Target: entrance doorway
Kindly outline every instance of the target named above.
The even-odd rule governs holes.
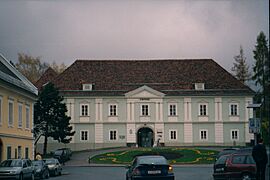
[[[139,128],[137,135],[137,142],[139,147],[152,147],[154,142],[154,134],[152,129],[145,127],[140,129]]]

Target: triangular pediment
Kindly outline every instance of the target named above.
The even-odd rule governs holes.
[[[147,86],[143,86],[141,87],[136,89],[125,94],[126,97],[133,98],[160,98],[164,96],[165,94],[151,88]]]

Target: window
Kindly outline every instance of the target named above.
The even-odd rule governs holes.
[[[169,116],[176,116],[177,115],[176,110],[176,104],[169,104]]]
[[[117,131],[115,130],[110,130],[110,138],[109,136],[110,140],[117,140]]]
[[[177,140],[177,131],[175,130],[171,130],[169,131],[170,133],[170,140]]]
[[[109,116],[117,116],[117,105],[115,104],[110,104],[109,107]]]
[[[22,128],[22,104],[18,104],[18,127],[21,128]]]
[[[231,140],[239,140],[239,130],[231,130]]]
[[[18,157],[19,159],[22,158],[22,147],[20,146],[18,146]]]
[[[93,89],[93,84],[83,84],[83,90],[86,91],[92,91]]]
[[[0,126],[2,123],[2,97],[0,95]]]
[[[149,116],[149,105],[141,105],[141,115],[144,116]]]
[[[235,104],[230,104],[230,115],[233,116],[237,116],[238,114],[238,104],[237,104],[233,103]]]
[[[82,129],[81,134],[80,140],[83,141],[88,141],[88,131],[84,130],[83,131]]]
[[[207,116],[208,115],[207,110],[207,104],[199,104],[199,116]]]
[[[8,124],[9,128],[11,126],[13,126],[13,120],[14,116],[13,118],[14,114],[13,110],[14,111],[13,105],[13,101],[9,101],[8,106],[8,114],[9,112],[8,117]]]
[[[87,104],[82,104],[81,107],[81,116],[88,116],[89,112],[88,114],[89,109]]]
[[[29,148],[27,147],[25,147],[25,159],[28,159],[29,157]]]
[[[200,140],[208,140],[208,130],[200,130]]]
[[[232,160],[232,164],[244,164],[245,162],[245,160],[246,156],[244,155],[236,155],[234,156],[233,156]]]
[[[7,159],[11,159],[11,146],[7,146]]]
[[[26,106],[26,129],[30,129],[30,110],[29,106]]]

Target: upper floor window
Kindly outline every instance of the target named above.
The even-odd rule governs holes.
[[[93,89],[93,84],[83,84],[83,87],[82,87],[84,91],[92,91]]]
[[[89,114],[89,105],[87,104],[81,104],[81,112],[80,110],[81,114],[79,115],[84,116],[88,116]]]
[[[26,129],[30,129],[30,107],[28,106],[26,106]]]
[[[177,130],[171,130],[169,131],[170,135],[169,138],[170,136],[170,140],[177,140]]]
[[[238,116],[238,104],[236,103],[231,103],[230,106],[230,115],[233,116]]]
[[[168,108],[169,112],[169,116],[176,116],[177,115],[177,111],[176,108],[177,110],[176,104],[169,104],[169,110]]]
[[[18,106],[18,127],[21,128],[22,128],[22,112],[23,108],[22,104],[19,103]]]
[[[0,126],[2,123],[2,97],[0,95]]]
[[[231,140],[239,140],[239,130],[238,129],[235,129],[231,130]]]
[[[14,121],[13,117],[14,119],[14,109],[13,105],[14,105],[13,101],[9,101],[8,106],[8,126],[13,126]]]
[[[117,116],[117,104],[110,104],[109,107],[109,116]]]
[[[208,140],[208,130],[200,130],[200,140]]]
[[[207,116],[208,114],[208,104],[206,103],[202,103],[204,104],[199,104],[199,116]]]
[[[149,105],[145,104],[141,105],[141,116],[149,116]]]
[[[88,141],[88,131],[86,130],[82,130],[80,134],[80,140],[83,141]]]
[[[109,139],[112,140],[117,140],[117,131],[115,130],[110,130]]]

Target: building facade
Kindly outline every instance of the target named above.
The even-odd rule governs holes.
[[[22,75],[15,68],[11,63],[0,54],[0,161],[11,158],[26,158],[33,159],[33,135],[32,131],[33,125],[33,106],[35,101],[37,97],[38,92],[34,85],[30,82]]]
[[[232,76],[214,61],[210,59],[202,59],[200,60],[138,60],[134,61],[114,60],[77,60],[65,71],[54,79],[53,83],[58,87],[65,100],[73,128],[76,132],[71,143],[67,145],[74,150],[93,149],[97,148],[127,146],[147,147],[158,146],[244,146],[254,137],[249,133],[248,120],[252,115],[252,110],[247,108],[248,104],[252,103],[253,91]],[[60,145],[51,141],[48,145],[49,149],[56,149]]]

